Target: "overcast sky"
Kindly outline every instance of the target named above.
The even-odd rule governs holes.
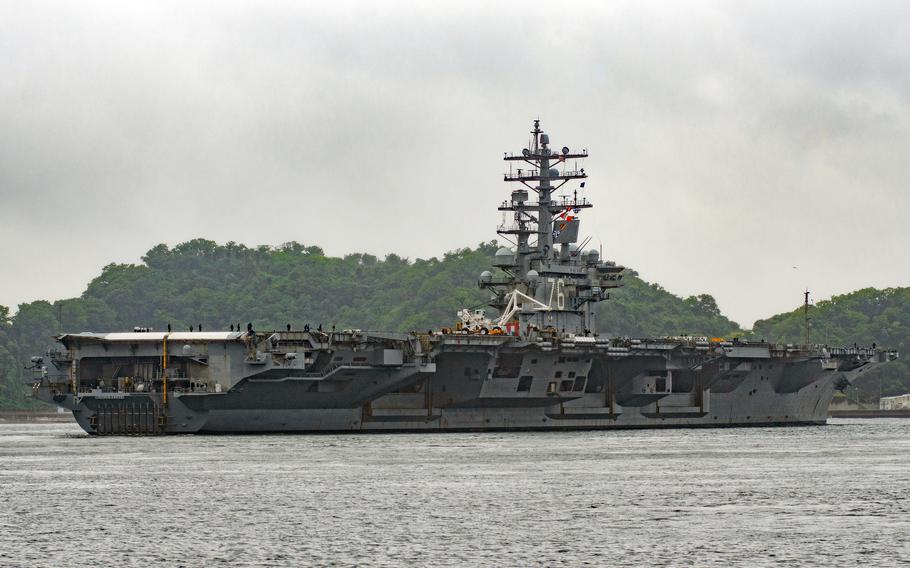
[[[495,238],[496,207],[508,194],[501,153],[524,148],[532,118],[539,116],[555,145],[589,149],[587,196],[599,206],[582,217],[582,229],[611,257],[679,295],[711,293],[725,313],[742,324],[798,306],[804,286],[818,299],[864,287],[910,285],[910,2],[617,2],[313,2],[48,2],[6,0],[0,11],[0,305],[76,296],[109,262],[135,262],[156,243],[174,244],[196,237],[258,245],[295,241],[322,246],[331,255],[359,252],[427,257]]]

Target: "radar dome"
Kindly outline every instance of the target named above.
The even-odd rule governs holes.
[[[592,263],[598,262],[599,258],[599,253],[596,249],[592,249],[587,252],[588,261]]]
[[[529,283],[533,285],[537,283],[539,276],[538,272],[535,270],[529,270],[526,275],[526,278]]]
[[[508,266],[513,264],[514,256],[512,251],[506,247],[502,247],[496,251],[493,261],[493,266]]]
[[[484,283],[488,283],[492,281],[492,273],[489,271],[483,271],[480,275],[480,282]]]
[[[560,174],[557,168],[551,168],[549,171],[549,176],[552,177],[558,177]]]

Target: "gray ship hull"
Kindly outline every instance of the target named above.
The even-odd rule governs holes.
[[[877,350],[849,350],[839,354],[819,353],[768,345],[702,346],[676,341],[631,344],[624,351],[612,344],[568,345],[548,351],[507,337],[451,336],[405,340],[383,337],[384,344],[364,350],[361,337],[347,343],[336,337],[324,370],[297,374],[287,367],[289,346],[277,345],[277,357],[250,361],[248,342],[209,343],[203,351],[228,353],[220,364],[233,369],[222,392],[174,387],[170,394],[103,388],[94,383],[74,396],[65,383],[46,379],[34,384],[39,398],[70,408],[82,429],[100,435],[268,433],[272,432],[413,432],[610,429],[824,424],[835,389],[891,356]],[[66,340],[79,363],[69,365],[91,371],[93,355],[100,344],[106,362],[116,358],[119,349],[128,350],[131,358],[152,346],[93,341],[74,349],[76,341]],[[408,361],[396,354],[409,344],[418,348]],[[431,350],[419,354],[421,343]]]
[[[604,400],[583,400],[585,405],[554,404],[542,407],[420,408],[353,408],[343,409],[247,408],[194,411],[172,401],[170,421],[160,433],[259,433],[286,432],[313,433],[318,432],[493,431],[629,429],[633,428],[714,427],[778,425],[817,425],[826,423],[835,381],[829,374],[807,388],[795,393],[782,394],[774,392],[759,380],[745,382],[746,391],[709,395],[709,410],[689,405],[689,395],[666,397],[664,407],[658,402],[641,407],[594,406]],[[83,405],[73,412],[78,423],[89,433],[129,434],[129,412],[117,410],[108,413],[99,430],[98,412]]]
[[[198,433],[301,432],[375,432],[434,431],[583,430],[690,427],[715,427],[781,425],[817,425],[826,423],[828,415],[827,409],[834,392],[833,381],[828,381],[816,391],[782,395],[764,392],[750,396],[733,393],[716,395],[711,398],[712,412],[703,412],[697,408],[664,407],[664,412],[655,404],[640,408],[616,408],[613,412],[592,408],[568,408],[559,404],[538,408],[492,408],[432,409],[425,414],[422,409],[415,409],[406,414],[395,411],[367,414],[361,409],[327,410],[230,410],[210,411]]]

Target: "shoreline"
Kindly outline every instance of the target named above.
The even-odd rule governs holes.
[[[33,423],[64,423],[75,422],[71,412],[67,411],[63,412],[59,412],[51,410],[36,410],[0,410],[0,424]]]
[[[65,423],[76,422],[70,412],[61,412],[42,410],[0,410],[0,424],[33,423]],[[910,409],[902,410],[881,410],[872,409],[868,410],[833,410],[829,412],[829,418],[910,418]]]
[[[910,418],[910,409],[891,410],[871,409],[866,410],[833,410],[829,411],[829,418]]]

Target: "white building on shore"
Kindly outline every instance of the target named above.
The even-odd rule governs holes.
[[[901,395],[881,398],[879,404],[879,410],[897,410],[910,409],[910,393]]]

